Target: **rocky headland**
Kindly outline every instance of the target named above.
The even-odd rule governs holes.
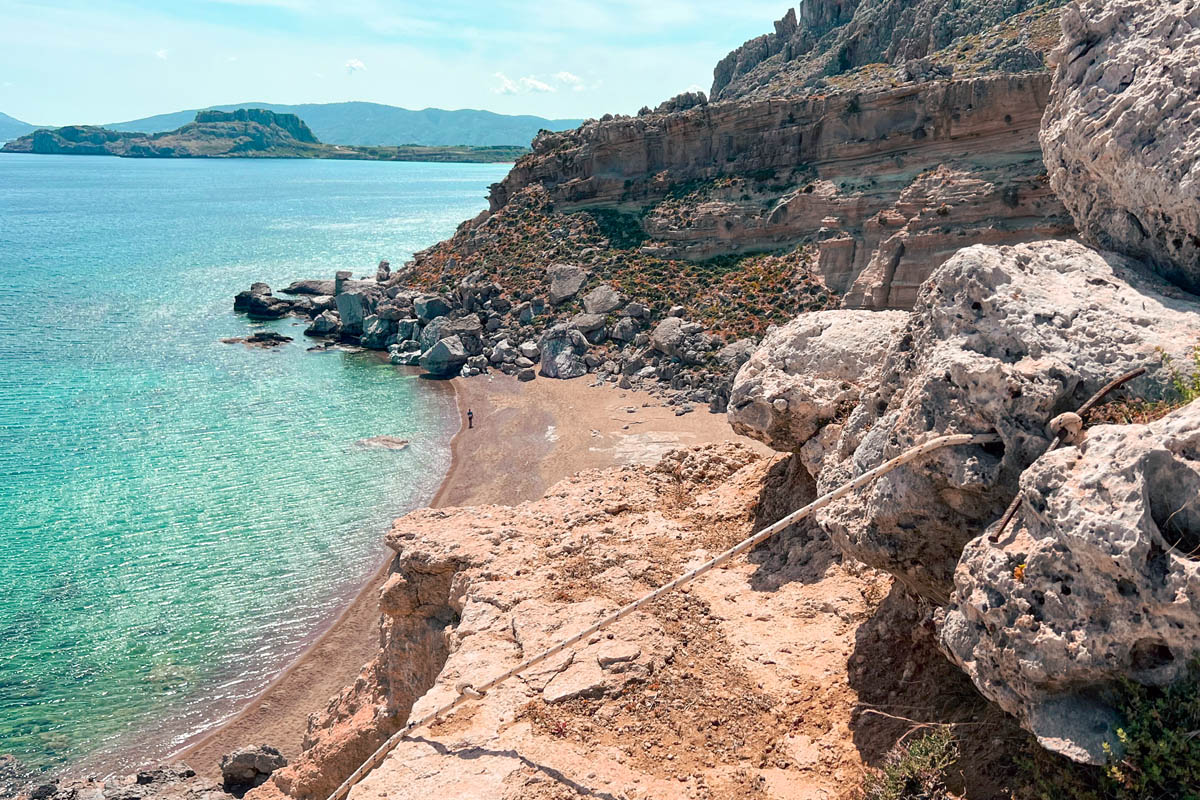
[[[332,159],[479,162],[511,162],[528,151],[522,147],[414,146],[361,146],[331,145],[320,142],[304,122],[294,114],[252,108],[230,111],[206,110],[197,112],[193,122],[172,131],[149,134],[111,130],[95,126],[69,126],[53,129],[40,129],[5,144],[0,152],[72,155],[105,155],[132,158],[328,158]]]
[[[1200,790],[1195,718],[1168,727],[1163,713],[1125,702],[1133,686],[1146,698],[1191,679],[1200,650],[1200,375],[1200,296],[1195,294],[1195,115],[1200,88],[1200,6],[1190,1],[810,0],[717,65],[711,97],[690,93],[634,116],[589,121],[575,131],[542,135],[491,195],[490,208],[399,270],[292,284],[280,298],[261,283],[238,296],[235,308],[259,319],[303,316],[310,337],[389,352],[391,361],[470,381],[571,379],[647,392],[680,415],[703,402],[744,439],[675,450],[653,463],[581,472],[518,504],[423,509],[396,521],[386,541],[396,555],[379,595],[379,652],[356,680],[310,717],[301,752],[246,794],[253,800],[322,800],[412,715],[425,713],[809,502],[931,438],[951,433],[992,434],[995,443],[937,450],[832,503],[754,550],[401,742],[349,797],[863,798],[863,774],[896,776],[924,732],[946,731],[955,742],[950,763],[874,798],[1041,798],[1052,784],[1067,797],[1187,797]],[[1072,413],[1115,376],[1145,368],[1085,419]]]

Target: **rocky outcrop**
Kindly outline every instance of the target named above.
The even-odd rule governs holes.
[[[865,391],[875,390],[883,365],[883,354],[908,316],[904,312],[826,311],[802,315],[786,325],[772,330],[740,369],[734,379],[727,416],[735,432],[760,440],[777,451],[796,452],[828,425],[849,413]]]
[[[286,766],[288,762],[277,749],[266,745],[260,745],[252,747],[246,747],[222,756],[219,765],[226,790],[240,792],[263,784],[273,772]]]
[[[493,689],[481,700],[406,739],[354,789],[354,797],[424,798],[677,797],[795,797],[798,785],[817,796],[844,797],[863,769],[849,729],[854,693],[846,685],[845,666],[855,650],[855,622],[866,618],[885,583],[878,575],[839,567],[827,542],[796,535],[767,563],[736,562],[626,617],[610,629]],[[376,724],[369,742],[406,721],[413,686],[430,681],[410,713],[420,716],[453,698],[460,687],[493,677],[705,559],[754,529],[765,479],[779,465],[744,446],[720,443],[669,454],[659,465],[590,471],[560,482],[538,500],[518,505],[418,510],[395,522],[387,540],[398,555],[380,599],[386,619],[380,658],[338,702],[337,717],[315,721],[310,750],[248,797],[263,800],[287,785],[294,796],[319,798],[358,764],[325,743],[350,740],[354,726],[371,719]],[[388,707],[377,680],[405,699]],[[312,776],[300,794],[287,775]],[[810,702],[824,709],[814,720]]]
[[[491,194],[493,212],[531,185],[544,188],[557,208],[570,209],[636,204],[644,209],[640,225],[650,240],[639,249],[664,258],[698,259],[757,250],[776,250],[814,241],[820,250],[814,270],[851,307],[908,309],[922,280],[958,249],[968,243],[1007,244],[1069,235],[1073,230],[1069,216],[1045,183],[1037,133],[1049,88],[1049,75],[1038,73],[896,87],[868,93],[825,94],[779,100],[726,102],[681,112],[589,123],[574,131],[539,136],[532,156],[521,160]],[[679,186],[700,186],[687,193]]]
[[[63,780],[33,787],[27,794],[16,794],[17,800],[230,800],[230,795],[212,781],[201,777],[184,763],[144,769],[135,774],[113,779],[100,780],[93,778],[77,780]]]
[[[1083,443],[1043,456],[1020,477],[1024,503],[998,545],[979,538],[967,546],[955,575],[956,590],[939,629],[946,650],[986,696],[1023,721],[1045,747],[1081,761],[1105,763],[1104,743],[1120,749],[1114,731],[1122,722],[1106,703],[1106,690],[1122,678],[1162,686],[1186,675],[1189,662],[1200,653],[1200,436],[1200,400],[1150,425],[1091,427]]]
[[[784,96],[820,86],[825,77],[847,73],[863,66],[884,63],[900,67],[931,55],[962,37],[984,33],[994,26],[1012,25],[1012,18],[1031,8],[1050,13],[1065,0],[843,0],[807,0],[800,4],[800,17],[791,9],[774,26],[774,32],[752,39],[725,57],[715,68],[711,96],[713,102],[737,98]],[[1017,64],[1035,70],[1044,65],[1036,43],[1016,32],[1011,40],[993,48],[983,66],[1011,71],[1012,57],[1004,51],[1024,50],[1026,60]]]
[[[1073,409],[1113,377],[1140,365],[1151,369],[1132,389],[1141,396],[1151,396],[1170,383],[1160,352],[1183,357],[1200,337],[1200,305],[1163,282],[1142,277],[1120,256],[1099,254],[1075,243],[1043,242],[1008,248],[970,247],[941,267],[922,291],[910,320],[893,337],[884,354],[878,390],[866,396],[847,417],[834,456],[828,456],[817,484],[826,492],[931,436],[954,432],[997,433],[1003,442],[997,446],[948,448],[892,472],[865,489],[820,511],[817,519],[844,551],[871,565],[889,571],[912,590],[942,604],[951,592],[952,576],[964,546],[1002,513],[1017,488],[1017,478],[1049,444],[1046,422],[1064,410]]]
[[[1084,238],[1099,247],[1115,250],[1145,261],[1162,276],[1195,292],[1200,291],[1200,110],[1200,8],[1193,2],[1177,0],[1078,0],[1067,7],[1063,17],[1064,40],[1053,57],[1057,62],[1052,93],[1041,138],[1052,186],[1070,210]]]

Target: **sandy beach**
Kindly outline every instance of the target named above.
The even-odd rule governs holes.
[[[483,504],[514,504],[539,498],[551,484],[577,471],[623,464],[651,463],[675,447],[725,440],[748,441],[732,433],[724,415],[710,414],[705,408],[680,417],[646,393],[591,386],[586,379],[567,381],[540,379],[525,384],[499,373],[452,381],[463,426],[452,440],[452,465],[430,506],[443,507]],[[322,709],[341,688],[352,683],[377,648],[377,592],[387,567],[383,565],[334,623],[260,695],[234,717],[177,753],[174,760],[182,760],[203,774],[219,777],[218,761],[222,755],[245,745],[269,744],[291,758],[299,753],[309,714]],[[467,429],[466,411],[473,411],[474,428]]]

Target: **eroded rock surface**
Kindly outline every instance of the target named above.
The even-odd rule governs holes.
[[[1056,451],[1039,460],[1021,476],[1022,508],[998,544],[979,538],[967,546],[955,576],[956,590],[939,632],[947,653],[967,672],[983,694],[1020,719],[1046,747],[1079,760],[1104,764],[1103,742],[1118,746],[1113,730],[1121,722],[1103,702],[1105,689],[1122,677],[1160,686],[1182,677],[1200,645],[1200,400],[1150,425],[1094,426],[1081,445]]]
[[[1064,40],[1053,56],[1057,66],[1041,138],[1052,185],[1072,214],[1082,234],[1095,245],[1146,260],[1158,273],[1194,292],[1200,291],[1200,6],[1190,0],[1078,0],[1067,7],[1063,16]]]
[[[803,314],[788,324],[771,331],[738,372],[733,384],[727,415],[734,431],[759,440],[781,452],[796,452],[828,424],[857,404],[864,388],[874,389],[882,368],[883,355],[897,329],[905,323],[908,315],[902,312],[826,311]]]
[[[351,797],[543,800],[569,795],[733,798],[819,796],[842,798],[863,769],[850,730],[855,697],[844,668],[856,648],[855,630],[887,590],[887,577],[858,568],[844,571],[828,541],[805,530],[752,561],[740,560],[643,609],[592,639],[493,690],[445,720],[407,739],[355,789]],[[411,709],[418,716],[451,699],[463,683],[479,684],[745,537],[762,522],[764,481],[787,458],[766,459],[740,444],[719,444],[673,452],[658,467],[628,467],[582,473],[557,484],[540,500],[512,507],[490,506],[413,512],[395,523],[387,541],[398,556],[382,594],[384,654],[310,732],[310,750],[248,797],[319,797],[358,764],[349,757],[405,722],[409,706],[392,702],[387,692],[406,694],[413,686],[410,664],[432,671],[429,688]],[[373,733],[351,748],[349,743],[365,720],[374,720]],[[778,502],[779,512],[800,499],[789,495]]]
[[[1098,253],[1074,242],[1045,242],[998,248],[977,246],[965,249],[939,269],[924,288],[913,313],[888,346],[878,390],[863,398],[849,416],[818,483],[825,492],[933,436],[948,433],[998,433],[1001,445],[948,448],[896,470],[861,491],[819,512],[818,519],[844,550],[860,560],[893,573],[911,589],[941,604],[949,596],[953,571],[965,544],[997,518],[1016,492],[1018,476],[1049,444],[1046,422],[1064,410],[1073,410],[1109,380],[1140,365],[1151,372],[1130,386],[1144,397],[1170,384],[1159,350],[1183,358],[1200,338],[1200,305],[1166,283],[1139,275],[1123,257]]]

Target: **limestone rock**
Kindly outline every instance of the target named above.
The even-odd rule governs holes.
[[[356,290],[349,290],[336,295],[337,307],[343,333],[354,336],[362,335],[364,319],[368,315],[366,295],[362,291]]]
[[[1200,291],[1200,123],[1200,7],[1195,2],[1176,0],[1075,0],[1063,13],[1064,39],[1052,57],[1057,65],[1041,137],[1051,184],[1074,217],[1083,236],[1095,245],[1147,260],[1162,276],[1194,292]]]
[[[585,313],[603,315],[608,314],[620,308],[624,301],[620,294],[611,286],[607,284],[601,284],[586,294],[583,299]]]
[[[540,367],[540,374],[546,377],[567,379],[579,377],[587,373],[587,367],[582,358],[587,352],[588,343],[583,334],[574,328],[561,324],[552,327],[543,334],[539,344],[541,356]]]
[[[670,316],[659,323],[651,333],[650,342],[652,348],[666,355],[678,355],[684,339],[683,327],[685,322],[680,318],[675,316]]]
[[[939,629],[944,648],[985,695],[1016,716],[1048,748],[1080,761],[1104,763],[1103,742],[1115,745],[1116,713],[1104,704],[1105,690],[1121,678],[1162,686],[1185,675],[1189,661],[1200,654],[1200,474],[1200,400],[1152,424],[1092,427],[1078,448],[1063,448],[1036,461],[1021,477],[1022,508],[996,545],[981,537],[967,546],[955,575],[955,593]]]
[[[463,345],[462,341],[456,336],[441,339],[421,355],[419,361],[420,366],[432,374],[441,377],[448,377],[456,375],[466,363],[469,356]]]
[[[369,349],[382,350],[386,348],[388,339],[396,333],[396,323],[390,320],[377,315],[370,315],[364,318],[361,345]]]
[[[441,296],[432,294],[426,294],[415,299],[413,306],[416,317],[423,323],[427,323],[439,317],[449,314],[452,309],[451,305]]]
[[[728,408],[729,421],[734,430],[784,452],[797,451],[823,427],[857,403],[864,390],[874,389],[882,368],[883,355],[896,331],[905,323],[908,315],[902,312],[836,311],[806,313],[784,326],[773,329],[738,372],[734,380]]]
[[[287,765],[287,761],[277,749],[266,745],[260,745],[252,747],[245,747],[221,757],[219,764],[226,789],[255,787],[265,782],[274,771]]]
[[[295,281],[285,288],[280,290],[282,293],[298,295],[327,296],[331,296],[335,294],[335,281],[331,280],[318,280],[308,279]]]
[[[143,769],[135,774],[101,781],[94,778],[75,780],[62,780],[36,787],[28,796],[29,800],[228,800],[229,796],[220,785],[200,776],[184,763]],[[18,793],[17,798],[25,797]]]
[[[552,305],[558,305],[576,296],[583,286],[587,278],[587,273],[582,267],[565,264],[553,264],[547,270],[547,274],[550,281],[549,300]]]
[[[304,335],[316,337],[332,336],[336,336],[340,330],[340,319],[336,312],[330,311],[324,311],[314,319],[304,332]]]
[[[951,577],[964,545],[998,517],[1017,490],[1017,477],[1049,443],[1046,422],[1064,410],[1074,409],[1111,379],[1137,366],[1149,366],[1149,374],[1129,385],[1130,392],[1151,397],[1169,383],[1158,348],[1179,358],[1200,338],[1200,306],[1160,280],[1139,275],[1122,256],[1101,254],[1071,242],[1047,242],[1000,248],[967,247],[938,270],[923,289],[913,313],[888,346],[878,390],[866,395],[848,416],[833,455],[820,474],[819,488],[825,492],[932,436],[958,432],[998,433],[1003,442],[996,446],[946,448],[896,470],[861,491],[818,512],[818,520],[849,555],[895,575],[911,589],[942,604],[950,593]]]

